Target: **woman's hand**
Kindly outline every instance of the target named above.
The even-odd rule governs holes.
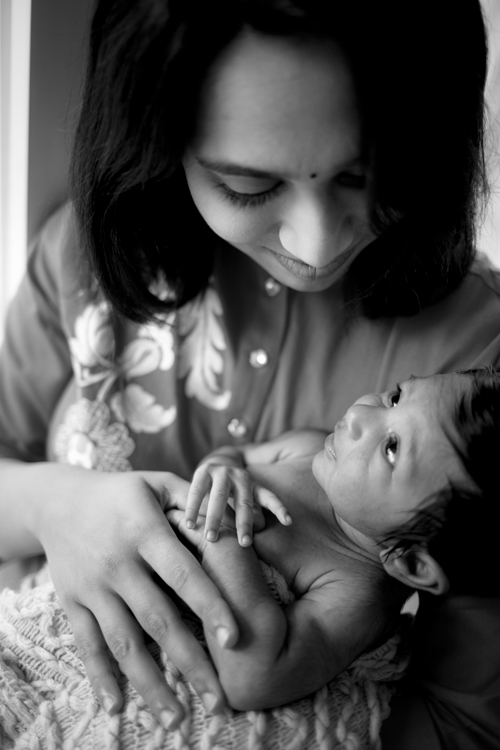
[[[225,698],[213,666],[202,647],[183,622],[174,604],[155,580],[155,573],[196,613],[222,646],[232,647],[238,638],[236,622],[228,606],[194,557],[179,540],[165,517],[165,511],[186,501],[189,484],[173,474],[160,472],[141,472],[110,474],[69,468],[55,473],[49,500],[34,516],[34,530],[46,552],[53,581],[72,626],[77,647],[92,685],[105,710],[114,714],[122,706],[122,698],[107,649],[165,728],[174,729],[183,718],[184,712],[145,645],[141,627],[156,641],[190,682],[209,713],[223,709]]]

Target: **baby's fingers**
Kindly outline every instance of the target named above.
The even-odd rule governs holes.
[[[247,471],[240,471],[237,476],[237,481],[234,481],[233,500],[233,506],[238,540],[241,546],[250,546],[252,542],[254,522],[254,509],[253,482]]]
[[[212,466],[212,485],[206,511],[205,530],[206,539],[211,542],[215,542],[218,538],[221,522],[228,503],[229,496],[233,490],[231,478],[227,471],[227,467],[217,467],[215,470]]]
[[[200,509],[204,499],[210,490],[212,483],[212,478],[208,464],[202,464],[195,470],[189,490],[185,510],[185,519],[187,528],[191,529],[195,527]]]
[[[254,489],[254,497],[260,506],[265,508],[275,515],[282,525],[289,525],[293,522],[284,503],[272,492],[266,488],[256,485]]]

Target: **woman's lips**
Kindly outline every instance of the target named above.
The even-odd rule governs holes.
[[[269,248],[266,248],[276,259],[282,266],[295,276],[299,278],[311,281],[324,279],[336,273],[350,258],[354,253],[357,247],[356,245],[345,251],[335,258],[332,262],[325,266],[318,268],[309,265],[298,259],[283,255]]]

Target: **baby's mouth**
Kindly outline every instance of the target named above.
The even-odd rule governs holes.
[[[337,458],[334,445],[334,433],[330,433],[325,440],[325,450],[336,460]]]

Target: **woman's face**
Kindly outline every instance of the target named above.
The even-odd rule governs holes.
[[[350,72],[339,50],[330,42],[301,42],[247,32],[232,42],[212,67],[203,90],[195,136],[183,160],[187,180],[192,197],[203,218],[216,234],[251,258],[282,284],[300,291],[320,291],[329,287],[344,274],[352,261],[374,238],[369,222],[371,198],[369,170],[361,152],[361,134],[359,116]]]

